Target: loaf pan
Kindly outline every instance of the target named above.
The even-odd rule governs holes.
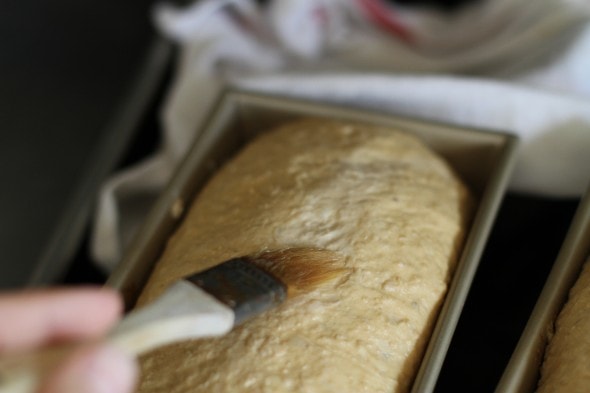
[[[182,218],[185,209],[213,173],[246,143],[259,133],[291,120],[304,117],[318,117],[354,121],[388,126],[417,135],[428,145],[446,159],[477,196],[477,208],[459,261],[413,386],[415,392],[432,392],[441,367],[500,202],[502,198],[514,163],[517,140],[514,136],[500,132],[487,132],[416,120],[343,107],[334,106],[242,91],[227,91],[221,98],[212,114],[196,131],[198,137],[167,188],[159,198],[123,260],[107,282],[123,293],[127,306],[132,306],[146,281],[168,238]]]
[[[566,301],[570,290],[576,281],[582,269],[584,263],[590,254],[590,188],[589,188],[577,209],[563,244],[520,339],[502,376],[496,388],[496,393],[526,393],[535,391],[540,375],[540,369],[549,337],[552,333],[555,319]]]

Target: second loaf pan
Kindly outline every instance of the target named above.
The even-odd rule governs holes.
[[[306,117],[314,117],[346,120],[387,126],[416,135],[432,149],[445,158],[470,188],[477,198],[477,208],[447,294],[412,388],[412,392],[432,392],[434,388],[456,325],[514,164],[516,137],[498,132],[488,132],[420,121],[347,108],[237,91],[228,91],[220,100],[207,122],[197,129],[198,137],[167,188],[160,197],[120,265],[110,277],[109,284],[122,292],[128,306],[133,305],[168,239],[182,217],[186,207],[215,171],[256,135],[291,120]]]
[[[496,389],[496,393],[530,393],[536,389],[540,374],[540,370],[548,340],[553,330],[554,322],[566,301],[569,292],[578,277],[584,263],[590,254],[590,189],[588,189],[576,212],[557,258],[511,358]]]

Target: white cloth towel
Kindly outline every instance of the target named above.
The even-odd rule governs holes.
[[[262,7],[249,0],[202,0],[182,10],[162,4],[155,11],[155,21],[161,32],[181,46],[179,66],[163,109],[164,142],[158,153],[145,162],[116,175],[104,185],[99,201],[92,239],[92,255],[105,270],[114,267],[145,212],[136,201],[152,201],[162,188],[187,149],[222,88],[229,85],[250,90],[350,105],[466,126],[512,132],[521,137],[522,145],[510,187],[515,191],[547,196],[579,196],[586,188],[590,179],[590,6],[586,0],[482,0],[450,14],[431,9],[394,6],[382,0],[275,0]]]

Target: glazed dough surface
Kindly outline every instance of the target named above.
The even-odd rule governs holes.
[[[183,223],[171,239],[144,291],[140,303],[148,302],[159,294],[173,281],[231,258],[264,250],[298,246],[327,248],[343,254],[343,264],[351,269],[349,275],[307,294],[289,300],[279,308],[252,319],[222,338],[181,343],[155,351],[142,359],[143,375],[140,392],[333,392],[370,393],[407,391],[413,379],[461,244],[468,216],[469,193],[445,162],[414,137],[391,129],[312,119],[285,125],[256,139],[218,172],[196,199]]]
[[[538,393],[551,392],[566,392],[570,393],[588,392],[590,388],[590,257],[586,262],[581,274],[570,292],[568,301],[560,313],[556,322],[555,333],[551,339],[548,346],[541,372],[541,378]]]

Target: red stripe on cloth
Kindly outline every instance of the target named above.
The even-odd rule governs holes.
[[[386,31],[396,36],[407,43],[413,43],[414,38],[409,29],[397,19],[395,12],[388,8],[379,0],[357,0],[358,4],[367,12],[368,16],[379,26]]]

